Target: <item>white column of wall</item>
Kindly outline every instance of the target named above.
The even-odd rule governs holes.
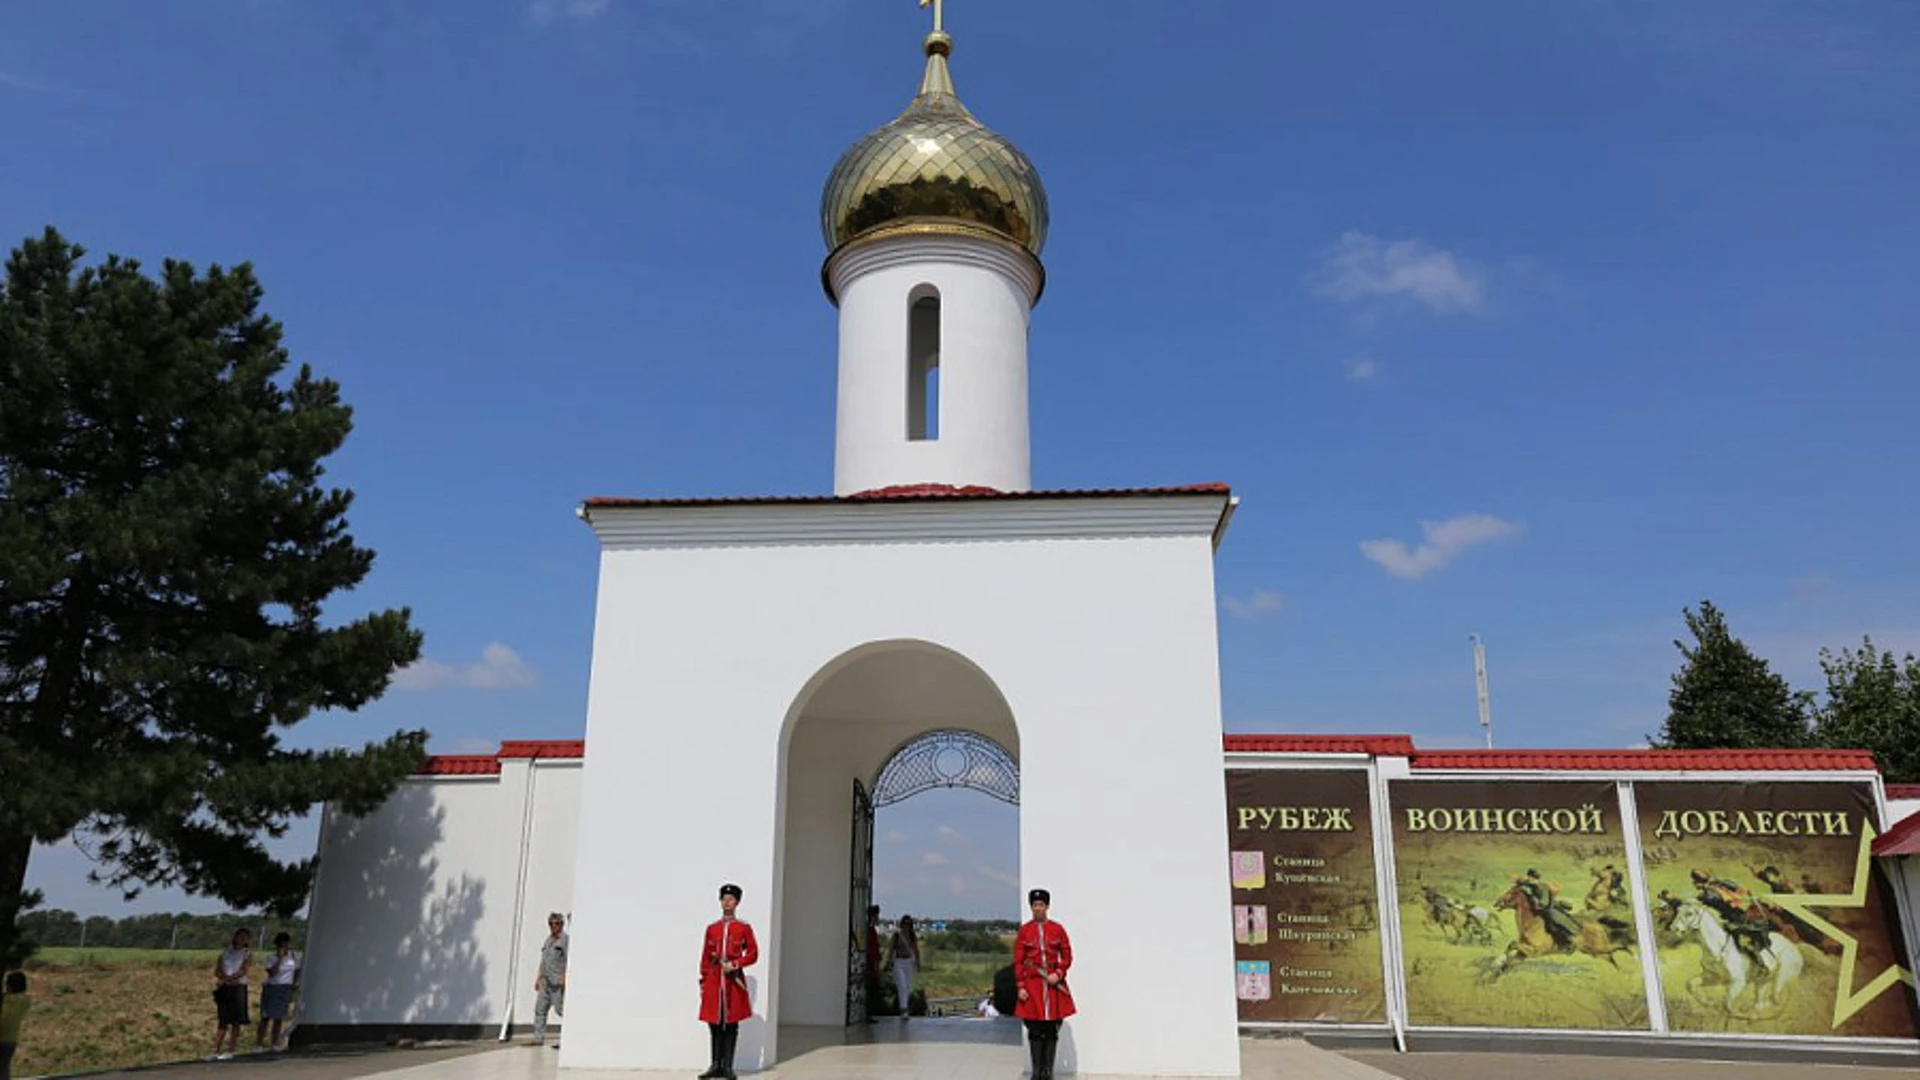
[[[825,720],[802,720],[796,725],[788,751],[785,838],[781,869],[780,934],[771,940],[779,959],[777,1010],[783,1024],[838,1026],[844,1024],[850,921],[852,779],[857,775],[845,738],[847,725]],[[803,928],[788,934],[786,927]]]
[[[742,678],[739,654],[719,637],[677,621],[693,609],[632,603],[631,596],[658,592],[661,558],[617,550],[603,556],[588,705],[588,760],[582,783],[567,1032],[560,1054],[562,1068],[698,1068],[708,1063],[708,1034],[697,1021],[700,932],[718,916],[717,888],[731,881],[745,890],[740,916],[755,925],[762,939],[771,938],[780,729],[795,692],[811,672],[747,653],[758,678]],[[770,972],[766,959],[747,975],[757,1016],[742,1029],[736,1065],[743,1072],[756,1070],[772,1048],[773,1034],[765,1022]]]
[[[1022,671],[1001,681],[1020,727],[1022,780],[1021,855],[1023,885],[1052,891],[1052,912],[1070,932],[1076,951],[1070,982],[1080,1013],[1063,1028],[1059,1068],[1087,1074],[1240,1076],[1221,740],[1217,647],[1210,545],[1196,539],[1137,543],[1183,547],[1107,611],[1090,604],[1083,616],[1102,630],[1054,643],[1043,672]]]
[[[984,486],[1005,491],[1030,490],[1027,354],[1029,316],[1039,288],[1039,265],[1029,256],[991,240],[951,236],[900,236],[862,244],[836,258],[828,270],[839,302],[839,376],[836,427],[835,492],[842,495],[891,486],[928,483]],[[912,298],[929,285],[939,292],[941,316],[937,439],[909,439],[908,314]]]

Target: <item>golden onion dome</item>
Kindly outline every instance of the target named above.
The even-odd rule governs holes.
[[[1048,198],[1032,162],[1010,141],[979,123],[958,99],[947,64],[953,41],[938,29],[926,39],[927,66],[919,93],[896,119],[859,140],[839,159],[825,186],[822,201],[822,229],[830,250],[885,228],[905,224],[946,224],[983,229],[1017,243],[1038,258],[1048,229]]]

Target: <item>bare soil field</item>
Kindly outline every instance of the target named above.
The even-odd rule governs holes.
[[[215,952],[63,948],[43,950],[27,967],[33,1006],[25,1021],[13,1069],[16,1077],[151,1064],[203,1057],[210,1051],[214,1030],[211,970]],[[257,1003],[259,974],[249,995]],[[251,1033],[243,1042],[243,1049],[251,1045]]]

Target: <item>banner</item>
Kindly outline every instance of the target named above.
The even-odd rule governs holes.
[[[1227,770],[1228,820],[1239,1019],[1244,1022],[1386,1023],[1386,999],[1371,813],[1370,774],[1363,770],[1261,770]]]
[[[1450,781],[1398,780],[1389,785],[1409,1026],[1630,1030],[1650,1027],[1616,786],[1611,782]]]
[[[1777,1035],[1916,1037],[1913,979],[1896,922],[1898,910],[1883,875],[1870,856],[1876,813],[1871,786],[1855,783],[1676,783],[1643,781],[1634,785],[1646,880],[1657,934],[1660,976],[1670,1027],[1674,1031]]]

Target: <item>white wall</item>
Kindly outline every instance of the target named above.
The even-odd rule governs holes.
[[[568,1068],[698,1067],[706,1058],[693,975],[700,928],[714,916],[716,886],[733,879],[747,890],[742,912],[768,942],[805,934],[844,940],[845,902],[782,914],[774,906],[783,785],[781,747],[786,725],[851,651],[879,641],[928,641],[968,658],[999,688],[1017,724],[1022,781],[1021,859],[1025,883],[1049,887],[1080,952],[1073,985],[1084,1010],[1063,1039],[1063,1062],[1097,1073],[1238,1076],[1224,817],[1211,535],[1224,498],[903,507],[834,506],[820,511],[736,508],[702,541],[699,513],[595,514],[604,540],[587,729],[594,760],[583,787],[571,1022],[561,1061]],[[740,1064],[750,1069],[770,1060],[774,1035],[761,1021],[743,1031]],[[830,542],[850,512],[863,536],[886,536],[894,517],[920,540],[883,543]],[[845,802],[820,796],[821,841],[845,848]],[[725,522],[805,532],[806,544],[757,543]],[[1045,522],[1028,521],[1023,539],[1004,517],[1045,514],[1061,528],[1097,538],[1045,538]],[[777,1005],[767,986],[790,985],[764,961],[755,978],[757,1012]],[[785,857],[812,859],[813,828],[795,828]],[[999,528],[1005,540],[938,541],[943,532],[983,536]],[[676,533],[675,546],[647,546],[655,526]]]
[[[530,1019],[532,971],[548,908],[564,911],[570,907],[580,771],[578,760],[531,763],[509,759],[498,776],[414,778],[404,783],[380,810],[359,820],[326,811],[320,835],[320,858],[303,991],[303,1025],[499,1024],[510,1000],[523,1000],[518,1019]],[[531,823],[531,879],[522,916],[516,924],[524,827]],[[509,984],[517,927],[526,985],[522,994]],[[528,815],[528,781],[535,773],[533,813]]]
[[[1026,491],[1030,486],[1028,395],[1028,319],[1039,285],[1039,267],[1032,257],[1004,243],[966,237],[909,235],[853,244],[829,266],[839,304],[839,373],[836,424],[835,492],[847,494],[889,486],[928,483],[981,485],[1004,491]],[[926,284],[938,289],[941,303],[938,439],[908,439],[908,314],[911,297]]]

